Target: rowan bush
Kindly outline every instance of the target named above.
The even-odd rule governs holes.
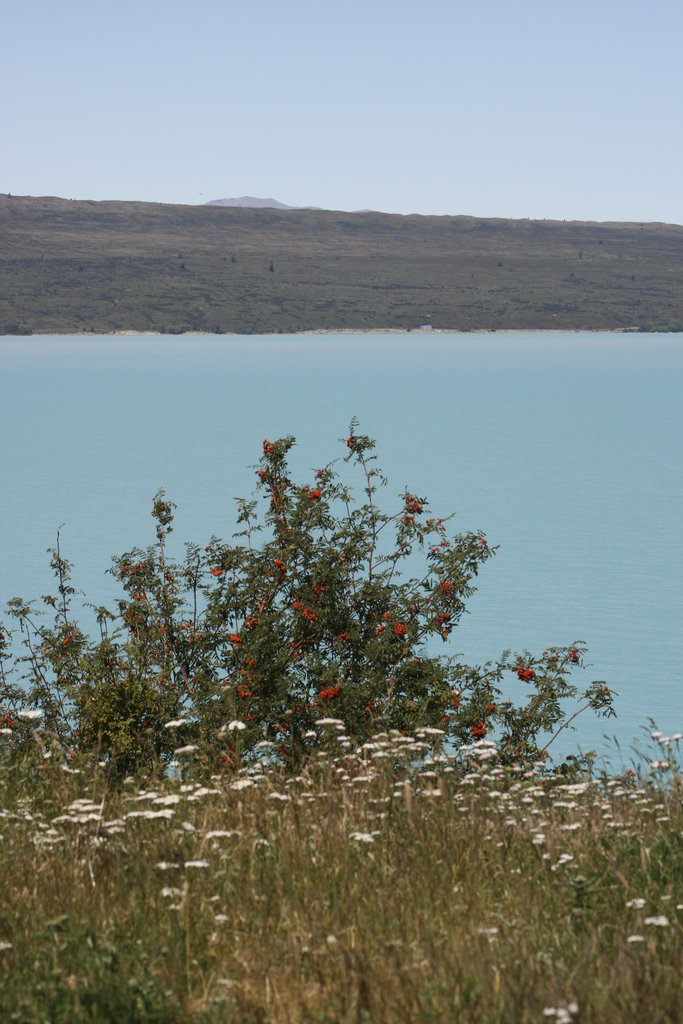
[[[583,644],[549,648],[540,655],[507,653],[483,666],[469,666],[436,650],[435,644],[446,644],[464,612],[480,568],[495,552],[481,531],[448,534],[449,520],[430,515],[427,499],[405,491],[392,512],[382,512],[377,498],[386,481],[378,467],[372,439],[358,432],[355,420],[344,443],[343,468],[334,462],[317,470],[309,483],[294,483],[287,464],[293,437],[263,442],[254,495],[237,501],[237,531],[230,543],[213,536],[206,545],[188,544],[182,561],[168,555],[174,507],[161,490],[152,502],[157,541],[144,550],[136,548],[114,559],[112,570],[123,590],[117,610],[94,609],[100,636],[88,637],[74,620],[71,567],[57,546],[51,553],[59,596],[42,598],[53,617],[49,625],[37,617],[34,605],[15,597],[8,608],[15,629],[2,629],[0,712],[19,724],[5,730],[13,749],[20,749],[25,732],[17,715],[22,708],[42,711],[44,729],[67,758],[93,752],[118,775],[156,770],[184,749],[208,769],[232,767],[266,749],[282,763],[296,768],[323,743],[326,719],[345,723],[345,744],[357,745],[379,730],[413,731],[419,726],[443,730],[444,741],[453,745],[494,737],[502,759],[524,763],[545,758],[549,742],[584,708],[613,715],[612,695],[604,682],[594,682],[581,693],[570,677],[583,659]],[[531,687],[518,704],[503,698],[508,679]],[[358,495],[341,476],[349,468],[361,479]],[[12,632],[19,635],[19,653],[12,648]]]

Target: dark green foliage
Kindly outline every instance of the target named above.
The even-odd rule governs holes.
[[[59,596],[42,599],[55,616],[50,626],[35,618],[32,607],[15,598],[8,609],[19,626],[24,651],[11,662],[7,630],[2,632],[6,666],[0,703],[13,723],[21,703],[43,710],[46,728],[64,752],[95,752],[119,777],[134,771],[150,772],[172,758],[175,748],[190,745],[207,768],[234,767],[266,743],[281,763],[299,766],[326,739],[321,719],[342,719],[350,746],[382,730],[413,732],[418,726],[442,730],[447,740],[463,744],[494,735],[504,760],[527,762],[546,757],[543,746],[567,725],[565,703],[578,695],[569,673],[581,662],[582,645],[502,658],[479,669],[434,653],[458,624],[480,568],[494,554],[483,533],[467,532],[448,537],[446,521],[429,514],[426,499],[405,491],[396,510],[386,514],[378,505],[378,490],[386,482],[377,466],[373,441],[352,424],[343,459],[360,477],[363,496],[358,500],[332,463],[319,469],[310,483],[294,484],[286,462],[294,438],[263,442],[256,497],[238,500],[238,533],[230,544],[214,537],[204,548],[191,544],[182,562],[167,557],[167,538],[173,527],[173,506],[160,491],[153,502],[156,543],[115,558],[112,570],[124,588],[116,614],[96,608],[100,637],[88,638],[72,619],[70,569],[57,546],[51,554]],[[612,696],[604,683],[594,683],[583,693],[584,706],[611,715]],[[518,707],[501,697],[504,678],[509,674],[529,687],[528,697]],[[12,741],[21,749],[22,728],[18,724]],[[22,684],[11,683],[12,664]]]
[[[179,1024],[183,1019],[170,991],[164,991],[152,972],[147,954],[137,964],[131,959],[123,963],[118,951],[124,944],[124,937],[113,933],[99,935],[91,928],[74,923],[67,914],[46,923],[41,939],[40,954],[33,965],[33,974],[30,984],[5,1012],[4,1020],[35,1024],[107,1024],[114,1021],[130,1024]]]

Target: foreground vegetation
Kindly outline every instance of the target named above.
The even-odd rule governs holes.
[[[379,735],[352,749],[340,723],[320,724],[328,741],[295,776],[273,765],[267,744],[254,763],[207,777],[193,765],[193,751],[178,752],[175,775],[142,780],[130,777],[114,788],[104,768],[84,758],[67,765],[51,754],[51,737],[34,723],[34,742],[20,763],[0,758],[0,955],[2,1020],[28,1024],[115,1021],[202,1022],[460,1022],[569,1022],[673,1024],[683,1016],[680,982],[683,912],[683,820],[677,738],[655,736],[656,760],[639,775],[574,780],[500,761],[493,745],[484,739],[449,757],[434,730]]]
[[[413,216],[306,210],[279,210],[110,202],[100,203],[2,195],[0,199],[1,271],[0,333],[108,333],[120,330],[181,333],[191,331],[241,334],[379,328],[411,331],[425,324],[448,330],[683,330],[683,227],[663,224],[593,223]]]
[[[617,778],[600,777],[589,754],[552,765],[553,740],[585,711],[611,716],[613,694],[601,680],[577,687],[584,649],[579,643],[512,655],[475,667],[436,654],[456,627],[479,570],[495,552],[480,531],[447,535],[446,521],[429,513],[426,499],[405,490],[390,513],[378,506],[383,479],[371,440],[352,422],[341,463],[318,468],[310,483],[294,483],[286,462],[294,438],[263,442],[255,497],[238,500],[238,532],[232,543],[189,544],[183,561],[170,557],[173,505],[159,492],[153,502],[156,542],[113,559],[123,593],[116,612],[95,608],[98,635],[90,637],[75,619],[69,566],[58,546],[51,552],[58,594],[42,597],[43,609],[16,597],[9,605],[10,626],[0,626],[0,955],[2,1020],[33,1024],[112,1021],[212,1022],[538,1022],[679,1021],[683,848],[679,736],[652,735],[658,756]],[[342,476],[346,469],[362,482],[358,496]]]

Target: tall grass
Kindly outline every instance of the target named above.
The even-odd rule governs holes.
[[[2,1021],[39,1022],[337,1022],[577,1022],[670,1024],[683,1019],[680,978],[683,907],[683,820],[677,738],[654,736],[658,755],[636,775],[568,780],[545,772],[499,767],[493,746],[485,741],[468,748],[469,771],[457,771],[433,730],[411,737],[382,734],[355,752],[332,723],[329,748],[293,778],[270,764],[266,746],[260,763],[208,779],[197,777],[191,750],[178,755],[176,775],[143,782],[131,778],[114,791],[97,763],[66,766],[50,755],[48,736],[36,730],[35,750],[18,765],[5,753],[0,760],[0,1008]]]

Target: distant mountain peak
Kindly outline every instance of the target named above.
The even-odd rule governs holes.
[[[226,198],[209,201],[205,205],[228,207],[263,208],[269,208],[286,210],[303,209],[302,207],[295,207],[284,204],[272,198],[261,198],[246,196],[236,198]],[[306,209],[311,209],[311,207],[306,207]]]

